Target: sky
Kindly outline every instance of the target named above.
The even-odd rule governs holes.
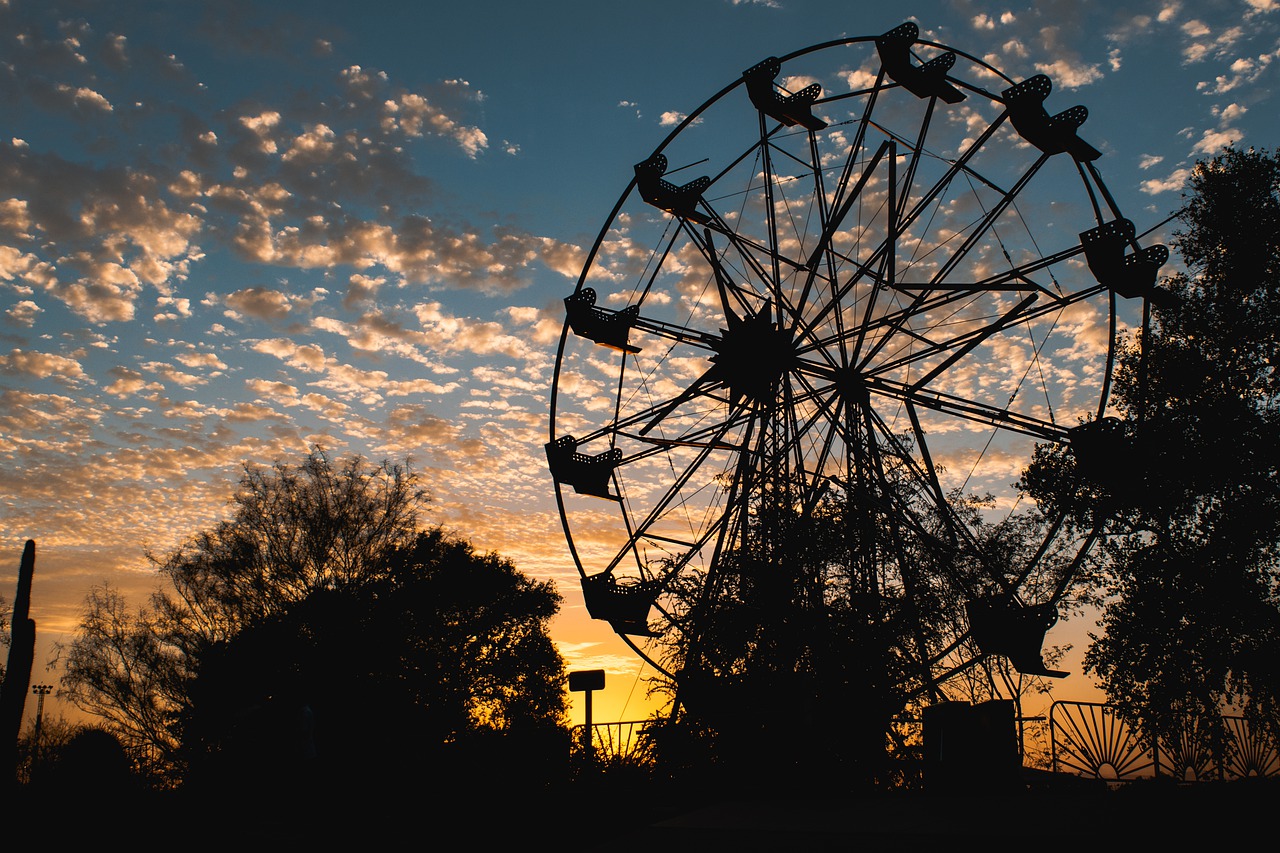
[[[50,683],[58,673],[41,669],[53,643],[70,639],[89,588],[108,581],[140,605],[157,582],[143,549],[163,552],[223,517],[241,465],[298,460],[315,444],[334,454],[412,461],[434,499],[426,516],[558,586],[566,602],[551,630],[571,670],[604,668],[608,681],[595,703],[595,722],[645,717],[645,665],[604,624],[587,618],[560,522],[545,458],[550,391],[565,309],[589,250],[634,171],[686,116],[761,59],[852,36],[875,36],[912,19],[925,38],[981,58],[1013,79],[1050,75],[1055,105],[1089,107],[1082,135],[1103,152],[1098,164],[1121,209],[1145,231],[1176,210],[1191,166],[1228,144],[1272,148],[1277,142],[1280,0],[1241,0],[997,3],[978,0],[889,4],[823,0],[604,2],[244,2],[0,0],[0,497],[0,595],[11,602],[24,541],[38,542],[33,608],[40,643],[33,683]],[[1058,699],[1097,698],[1080,674],[1061,683]],[[1168,243],[1168,225],[1150,238]]]

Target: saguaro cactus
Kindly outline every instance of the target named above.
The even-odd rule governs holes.
[[[29,615],[35,556],[35,541],[27,540],[21,562],[12,616],[11,644],[3,683],[0,688],[0,751],[0,772],[16,773],[17,742],[19,738],[26,696],[29,689],[34,656],[36,627]]]

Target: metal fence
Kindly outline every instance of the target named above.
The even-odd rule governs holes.
[[[644,763],[650,760],[649,741],[644,735],[645,728],[653,721],[647,720],[607,723],[596,723],[592,725],[592,744],[595,756],[599,759],[607,762],[624,761]],[[578,725],[573,728],[574,744],[583,744],[584,726]]]
[[[1050,708],[1051,769],[1115,783],[1160,776],[1186,782],[1280,776],[1280,752],[1273,732],[1257,731],[1243,716],[1222,715],[1226,736],[1215,745],[1193,721],[1183,725],[1175,735],[1151,740],[1122,718],[1111,706],[1095,703],[1057,701]]]
[[[1198,736],[1195,725],[1184,726],[1176,736],[1163,738],[1151,745],[1108,704],[1059,701],[1053,703],[1048,713],[1049,764],[1051,770],[1118,783],[1161,776],[1185,782],[1229,780],[1257,777],[1280,777],[1280,746],[1271,732],[1257,731],[1243,716],[1223,715],[1226,740],[1213,749],[1206,738]],[[651,760],[650,743],[644,732],[653,720],[592,724],[592,744],[595,755],[600,761],[646,763]],[[904,767],[918,763],[919,723],[901,725],[895,731],[898,757],[904,759]],[[584,725],[574,728],[574,743],[583,743]]]

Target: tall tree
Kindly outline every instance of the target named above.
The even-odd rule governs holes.
[[[1210,745],[1223,739],[1219,714],[1226,707],[1244,708],[1260,722],[1277,719],[1280,704],[1280,381],[1275,369],[1280,345],[1280,160],[1266,151],[1229,149],[1194,169],[1174,244],[1186,267],[1161,283],[1166,298],[1153,302],[1149,330],[1134,337],[1122,351],[1114,398],[1122,418],[1108,425],[1106,440],[1065,453],[1045,449],[1022,483],[1043,501],[1073,501],[1079,519],[1101,512],[1112,516],[1101,628],[1084,660],[1115,706],[1152,736],[1197,732]]]
[[[531,580],[500,556],[477,554],[468,543],[435,529],[421,533],[388,555],[377,575],[358,584],[321,589],[206,649],[188,689],[188,703],[181,716],[184,759],[197,771],[221,770],[270,778],[272,770],[292,766],[312,777],[382,769],[404,773],[429,765],[440,783],[458,783],[459,763],[487,736],[504,735],[505,752],[533,761],[541,744],[555,745],[565,711],[563,661],[546,631],[561,599],[550,583]],[[451,774],[438,773],[446,761],[454,763]]]
[[[924,660],[948,638],[960,635],[957,623],[965,603],[962,587],[938,579],[962,577],[978,589],[994,569],[1024,565],[1039,541],[1043,519],[1034,513],[1011,515],[998,523],[982,519],[990,499],[952,494],[948,511],[963,518],[987,564],[979,566],[948,543],[944,518],[923,508],[916,527],[901,530],[894,553],[878,551],[868,530],[896,523],[891,509],[861,515],[852,503],[825,499],[806,512],[761,501],[755,508],[745,544],[721,554],[714,585],[698,581],[671,591],[679,596],[674,614],[684,629],[664,636],[666,663],[677,677],[663,687],[680,702],[684,728],[669,722],[654,730],[660,760],[693,764],[682,752],[693,752],[695,760],[716,762],[733,782],[749,784],[763,780],[786,787],[829,779],[831,772],[865,785],[895,785],[891,753],[903,746],[893,718],[943,698],[979,701],[991,698],[997,682],[1004,696],[1034,689],[1031,677],[1024,681],[1004,659],[986,658],[942,687],[934,684]],[[836,715],[842,720],[839,738],[806,737]]]
[[[427,499],[414,474],[402,464],[372,465],[356,457],[337,463],[317,449],[298,466],[246,467],[228,519],[164,556],[148,555],[166,584],[133,612],[117,592],[104,587],[91,592],[80,627],[67,652],[63,687],[77,706],[103,717],[126,741],[151,747],[173,768],[204,762],[214,755],[260,761],[327,748],[332,755],[367,746],[389,732],[439,743],[479,729],[504,730],[525,725],[560,725],[565,709],[562,662],[546,631],[560,599],[551,584],[532,582],[499,556],[477,554],[465,541],[418,527],[419,513]],[[356,713],[362,704],[379,712]]]

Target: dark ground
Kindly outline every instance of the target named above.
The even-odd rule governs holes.
[[[609,853],[707,851],[869,851],[974,849],[1085,850],[1127,847],[1179,850],[1206,843],[1219,850],[1240,843],[1274,845],[1280,816],[1280,779],[1182,785],[1141,781],[1113,790],[1043,777],[1024,790],[982,795],[960,791],[947,795],[916,793],[868,795],[817,794],[719,797],[715,791],[674,795],[660,786],[572,784],[558,791],[535,794],[499,784],[486,791],[414,794],[414,780],[350,779],[347,784],[297,797],[284,790],[247,800],[230,791],[219,797],[100,791],[37,797],[25,790],[3,799],[3,820],[14,832],[7,839],[60,849],[91,848],[117,840],[137,849],[226,850],[366,849],[383,846],[480,850],[547,849]]]

